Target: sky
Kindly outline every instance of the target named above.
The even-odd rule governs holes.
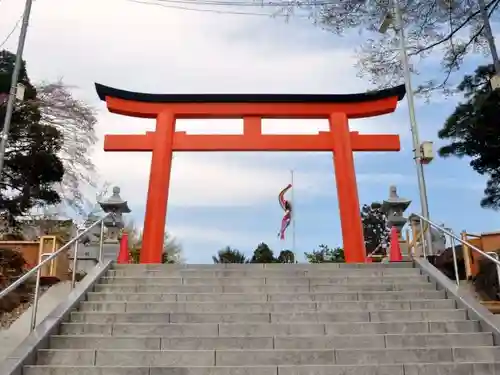
[[[158,93],[319,93],[341,94],[362,92],[372,88],[367,80],[357,77],[354,49],[359,43],[359,37],[338,37],[315,26],[306,18],[298,17],[287,20],[277,17],[211,13],[159,7],[125,0],[38,0],[34,2],[24,56],[30,78],[33,82],[63,79],[66,84],[77,86],[73,94],[98,110],[97,134],[100,139],[91,153],[102,180],[118,186],[133,212],[127,215],[140,227],[143,223],[151,155],[147,153],[103,153],[103,134],[140,134],[154,129],[154,121],[124,117],[108,113],[104,103],[98,100],[94,87],[95,82],[131,91]],[[166,229],[182,244],[184,259],[190,263],[210,263],[212,255],[227,244],[250,255],[260,242],[265,242],[276,252],[292,248],[292,230],[288,231],[285,242],[277,239],[282,213],[276,196],[290,181],[290,170],[294,171],[295,250],[298,260],[321,244],[338,247],[342,241],[332,156],[328,153],[177,153],[174,157]],[[365,134],[376,133],[400,134],[402,150],[396,153],[356,153],[355,160],[360,204],[387,199],[390,185],[396,185],[400,196],[412,201],[407,213],[420,211],[417,177],[413,159],[407,105],[404,99],[393,114],[350,122],[351,129]],[[479,207],[485,180],[470,169],[467,160],[437,158],[424,168],[431,219],[457,231],[486,232],[500,229],[498,213]],[[416,111],[421,140],[433,141],[436,149],[443,143],[437,139],[437,133],[458,100],[435,97],[429,102],[417,101]],[[242,122],[237,120],[185,120],[177,122],[177,129],[193,133],[239,134],[242,130]],[[283,120],[264,120],[263,133],[313,133],[327,129],[327,121]],[[21,15],[24,1],[0,0],[0,43],[10,32]],[[486,58],[477,56],[464,65],[463,72],[469,73]],[[15,52],[18,37],[18,28],[3,47]],[[260,8],[232,10],[265,13]],[[439,69],[431,59],[426,70]]]

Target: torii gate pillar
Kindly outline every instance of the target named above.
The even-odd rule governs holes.
[[[348,119],[375,116],[393,112],[405,93],[404,85],[381,91],[361,94],[341,95],[210,94],[190,95],[163,95],[135,93],[95,84],[101,100],[105,100],[110,112],[129,116],[156,119],[156,130],[142,135],[105,135],[104,151],[125,151],[152,152],[151,168],[144,226],[143,243],[140,259],[141,263],[162,263],[163,246],[173,152],[228,151],[330,151],[333,155],[346,263],[364,262],[366,257],[353,155],[354,151],[400,151],[399,135],[362,135],[349,129]],[[180,118],[243,118],[244,132],[240,135],[192,135],[175,131],[175,121]],[[329,120],[329,131],[313,135],[262,135],[261,122],[263,118],[324,118]]]

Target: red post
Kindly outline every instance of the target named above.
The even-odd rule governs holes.
[[[395,226],[394,225],[391,229],[390,236],[390,248],[389,261],[392,262],[400,262],[403,260],[399,240],[399,236],[397,230]]]
[[[117,263],[120,264],[130,264],[129,259],[128,238],[128,234],[124,231],[120,240],[120,245],[119,254],[117,259]]]
[[[167,211],[167,207],[172,161],[172,150],[175,127],[175,118],[172,112],[161,112],[157,117],[153,146],[150,176],[146,206],[143,237],[143,244],[140,256],[140,263],[162,263],[162,258],[163,246]]]
[[[339,208],[341,219],[341,224],[345,259],[347,263],[364,263],[366,258],[366,253],[364,243],[356,179],[354,161],[347,115],[343,113],[332,113],[329,119],[330,133],[332,138],[335,175],[337,187]]]

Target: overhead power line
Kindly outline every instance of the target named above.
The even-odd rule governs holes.
[[[170,3],[177,3],[195,5],[204,5],[225,6],[248,7],[260,8],[269,7],[283,7],[296,6],[295,2],[279,0],[280,1],[274,1],[260,2],[248,0],[243,1],[233,0],[152,0],[148,2],[153,4]],[[308,6],[323,6],[335,4],[335,0],[325,0],[323,1],[306,1],[300,4],[306,8]]]
[[[263,7],[257,3],[242,3],[231,1],[219,1],[221,2],[205,0],[200,1],[178,0],[162,0],[157,2],[137,0],[127,0],[127,1],[140,4],[155,6],[166,8],[199,12],[204,12],[220,14],[227,14],[238,15],[253,16],[276,17],[288,17],[287,13],[282,15],[281,10],[271,13],[244,11],[238,11],[224,10],[220,9],[222,6],[231,7],[247,6],[248,7],[252,6],[258,8]],[[214,6],[219,8],[219,9],[215,9],[196,7],[197,6]],[[282,7],[289,6],[288,3],[281,5],[277,3],[272,7]],[[307,16],[297,15],[296,18],[308,18]],[[190,7],[182,5],[175,5],[177,4],[191,5],[195,7]],[[271,5],[267,6],[271,8]]]
[[[17,29],[23,17],[23,15],[21,15],[10,32],[7,35],[4,39],[0,44],[0,48],[1,50],[6,43],[7,43],[10,38],[14,33]]]

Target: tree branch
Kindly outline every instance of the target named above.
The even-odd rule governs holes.
[[[409,53],[410,56],[417,55],[424,52],[428,51],[441,44],[445,42],[449,41],[474,18],[480,13],[480,10],[474,12],[469,16],[454,30],[449,33],[446,37],[434,42],[427,46],[422,48],[418,49],[414,52]],[[490,13],[490,17],[491,14],[498,4],[500,0],[493,0],[486,5],[486,9],[493,5],[492,11]],[[483,26],[481,30],[485,27]]]

